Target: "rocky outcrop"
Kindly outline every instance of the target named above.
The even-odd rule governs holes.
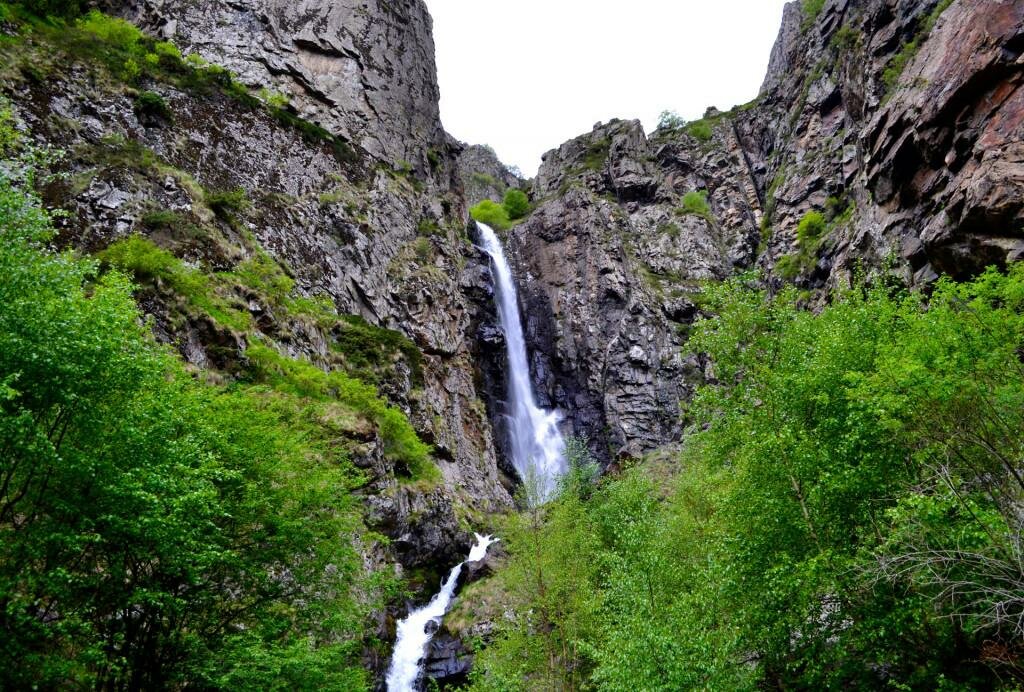
[[[254,89],[265,89],[288,97],[298,114],[368,151],[371,155],[392,163],[410,162],[422,172],[430,169],[431,158],[444,154],[448,140],[440,124],[431,19],[423,0],[307,0],[299,3],[286,0],[237,0],[229,3],[182,0],[108,0],[107,6],[152,32],[176,43],[184,52],[193,53],[233,71],[242,83]]]
[[[638,122],[612,121],[547,153],[533,186],[539,209],[509,235],[509,243],[519,279],[535,378],[546,401],[570,413],[567,429],[586,435],[602,459],[640,455],[678,436],[678,406],[705,374],[699,359],[680,356],[688,326],[699,313],[702,283],[757,267],[772,286],[794,281],[812,302],[826,299],[828,288],[846,284],[858,265],[895,272],[909,285],[931,282],[941,273],[962,277],[1024,256],[1024,91],[1024,6],[1011,0],[827,0],[817,15],[808,17],[801,2],[789,2],[761,92],[755,101],[723,113],[711,108],[699,122],[658,129],[647,138]],[[799,222],[812,210],[823,215],[822,237],[797,238]]]
[[[493,149],[484,145],[471,145],[463,148],[457,159],[458,172],[467,205],[472,206],[485,199],[501,203],[506,190],[511,187],[521,187],[524,183],[517,175],[499,160]]]

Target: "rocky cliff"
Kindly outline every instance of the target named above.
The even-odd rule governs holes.
[[[611,121],[547,153],[532,190],[539,209],[510,233],[509,243],[522,283],[536,381],[550,403],[570,412],[572,431],[585,435],[603,460],[637,456],[673,440],[679,434],[678,407],[706,371],[696,356],[682,357],[687,327],[700,313],[701,284],[756,267],[773,287],[795,282],[811,304],[825,299],[827,289],[847,284],[856,270],[893,272],[909,285],[929,284],[941,273],[965,278],[987,265],[1019,260],[1024,252],[1024,89],[1024,4],[1008,0],[831,0],[789,4],[761,92],[755,100],[724,113],[712,108],[696,123],[669,122],[648,136],[637,121]]]

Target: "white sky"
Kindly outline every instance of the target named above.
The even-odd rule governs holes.
[[[441,118],[448,132],[466,143],[491,145],[506,164],[518,165],[527,178],[535,174],[543,153],[613,117],[640,118],[649,133],[663,110],[674,110],[687,119],[698,119],[710,104],[723,110],[756,98],[782,18],[783,0],[463,0],[425,0],[433,17],[441,98]]]

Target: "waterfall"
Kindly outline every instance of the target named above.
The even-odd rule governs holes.
[[[477,540],[465,561],[455,566],[442,583],[441,589],[427,605],[412,612],[398,623],[396,643],[386,679],[388,692],[412,692],[419,673],[419,664],[436,629],[427,630],[429,623],[434,622],[439,625],[449,606],[463,567],[466,562],[475,562],[485,557],[488,547],[499,539],[475,534]]]
[[[499,319],[503,328],[506,342],[510,441],[513,465],[526,486],[530,504],[540,504],[553,497],[559,477],[566,472],[565,443],[557,425],[559,420],[558,411],[546,411],[536,405],[530,375],[514,280],[500,241],[491,227],[478,222],[483,248],[492,259],[496,281],[495,292]]]

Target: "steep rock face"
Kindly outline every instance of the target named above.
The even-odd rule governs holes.
[[[1021,84],[1024,79],[1024,4],[1010,0],[828,0],[816,16],[806,16],[801,2],[788,3],[761,93],[755,101],[723,113],[711,108],[699,122],[662,128],[646,137],[637,122],[612,121],[547,153],[534,184],[535,215],[512,231],[509,241],[521,284],[536,381],[547,399],[572,415],[566,427],[590,436],[592,447],[611,455],[635,455],[666,443],[678,435],[677,406],[704,374],[699,359],[680,360],[688,324],[698,315],[702,282],[757,267],[773,287],[794,281],[812,302],[826,299],[826,289],[847,284],[858,265],[895,272],[910,285],[931,282],[940,272],[965,277],[990,264],[1003,264],[1024,256],[1024,113]],[[823,223],[798,239],[799,222],[811,211],[821,212]]]
[[[1021,82],[1024,71],[1020,58],[1024,36],[1024,9],[1019,2],[996,0],[919,0],[855,2],[829,1],[813,24],[807,25],[794,3],[789,9],[757,107],[736,117],[736,126],[753,167],[764,171],[762,186],[773,232],[760,262],[765,268],[776,267],[781,257],[801,254],[793,235],[798,221],[808,210],[826,208],[829,196],[850,208],[848,222],[835,227],[813,253],[802,253],[797,281],[810,289],[844,283],[857,262],[879,263],[889,256],[901,260],[900,273],[911,283],[930,282],[941,272],[964,277],[989,264],[1015,260],[1023,252],[1020,147],[1022,136]]]
[[[440,125],[431,18],[422,0],[238,0],[228,3],[181,0],[111,0],[110,6],[141,26],[174,42],[185,52],[193,52],[236,73],[242,83],[254,88],[265,88],[288,96],[299,115],[356,144],[378,158],[395,163],[406,161],[425,168],[429,150],[444,151],[448,140]]]
[[[495,153],[490,147],[483,145],[471,145],[463,148],[457,159],[458,172],[467,205],[472,206],[485,199],[500,203],[506,190],[511,187],[521,187],[522,181],[506,166],[498,159]]]

